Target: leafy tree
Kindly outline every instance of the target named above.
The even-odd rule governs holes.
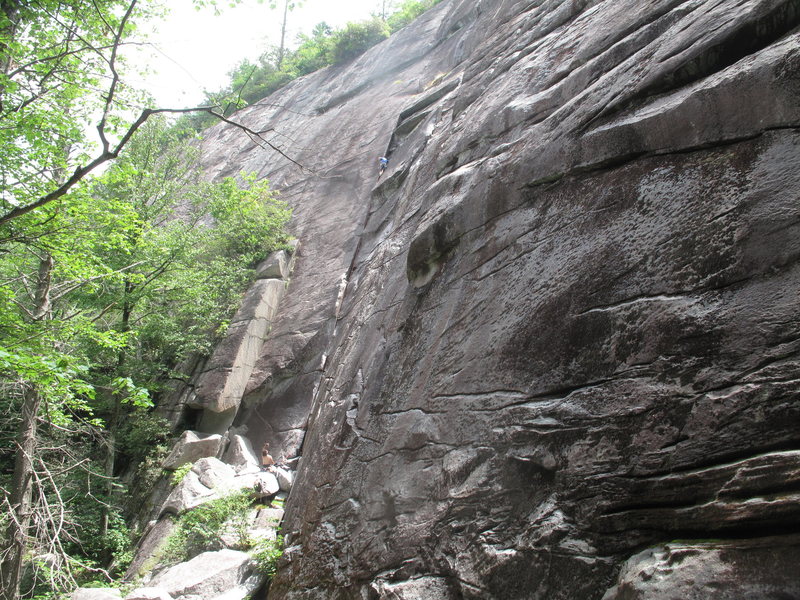
[[[392,34],[412,22],[423,13],[439,3],[442,0],[405,0],[388,16],[387,23]]]
[[[348,23],[345,27],[334,34],[332,44],[332,58],[335,63],[342,63],[353,59],[389,36],[390,32],[386,24],[378,18],[360,23]]]
[[[142,102],[141,96],[123,85],[120,75],[122,66],[119,49],[135,32],[135,21],[154,15],[154,7],[136,0],[107,0],[89,3],[81,0],[40,0],[27,3],[4,2],[0,15],[0,116],[0,179],[2,183],[0,226],[61,197],[100,165],[114,159],[135,130],[139,119],[128,125],[130,106]],[[97,141],[93,143],[86,136],[96,122]],[[142,122],[150,115],[142,113]]]
[[[226,87],[215,92],[206,92],[205,104],[209,106],[220,106],[224,115],[228,116],[244,106],[253,104],[284,86],[292,80],[330,65],[349,61],[409,23],[441,0],[406,0],[395,9],[396,2],[382,2],[380,13],[371,20],[359,23],[348,23],[345,27],[335,30],[324,23],[317,24],[310,35],[299,34],[297,49],[288,51],[283,40],[280,46],[269,49],[255,62],[245,60],[229,73],[230,81]],[[214,115],[203,112],[196,112],[182,117],[181,122],[186,132],[197,132],[215,123]],[[294,3],[284,1],[284,31],[286,15]],[[277,8],[279,3],[273,2],[272,7]]]
[[[175,134],[167,134],[162,123],[146,123],[158,110],[147,110],[126,130],[121,107],[110,100],[120,98],[115,53],[136,3],[92,3],[94,12],[84,13],[85,3],[38,3],[36,9],[4,10],[0,23],[3,75],[0,81],[0,208],[0,386],[3,392],[2,411],[9,416],[0,428],[9,442],[0,453],[0,463],[12,476],[0,480],[5,519],[0,548],[2,598],[17,599],[27,547],[67,556],[78,550],[86,559],[99,560],[99,550],[88,550],[85,522],[101,523],[96,540],[113,538],[120,530],[113,503],[117,429],[123,412],[146,408],[178,359],[208,347],[213,330],[234,308],[255,262],[283,239],[279,230],[289,217],[287,209],[271,197],[266,182],[249,181],[245,187],[231,179],[218,184],[199,181],[191,150],[175,150]],[[87,508],[73,511],[63,502],[87,497],[85,493],[73,493],[76,469],[95,482],[94,497],[106,504],[101,519],[85,519]],[[53,475],[43,454],[49,440],[61,429],[88,443],[70,444],[64,466]],[[98,108],[101,151],[96,159],[84,162],[90,148],[84,124]],[[86,176],[98,165],[117,158],[127,144],[131,150],[91,188]],[[52,586],[73,580],[77,572],[66,557],[56,577],[48,566]],[[91,71],[104,65],[113,72],[103,101],[91,87],[103,79]],[[97,46],[109,31],[115,32],[109,47]],[[115,144],[108,138],[120,126],[124,132]],[[25,52],[35,56],[22,65]],[[52,54],[37,54],[41,46]]]
[[[93,185],[15,221],[25,225],[26,237],[6,239],[0,259],[0,301],[5,309],[0,317],[0,382],[5,390],[1,407],[11,415],[21,411],[16,433],[8,422],[0,425],[0,432],[17,439],[16,466],[11,467],[12,453],[0,456],[15,476],[4,484],[4,503],[15,518],[8,522],[3,551],[3,581],[19,581],[32,521],[41,552],[56,544],[66,569],[79,553],[85,571],[124,553],[115,478],[129,457],[119,454],[135,442],[141,444],[147,430],[126,428],[131,414],[146,415],[169,378],[185,376],[175,369],[188,355],[207,352],[235,309],[257,263],[287,240],[283,228],[290,216],[285,204],[274,198],[265,181],[256,182],[252,176],[213,183],[200,179],[196,150],[187,147],[163,119],[156,118],[144,124],[116,163]],[[70,456],[45,458],[46,448],[64,445],[43,443],[65,431],[86,443],[69,443]],[[61,534],[40,515],[56,506],[63,512]],[[75,570],[60,574],[60,585],[77,577]],[[47,476],[48,465],[60,462],[59,476]],[[149,434],[155,439],[166,433],[155,423]]]
[[[117,222],[97,232],[105,240],[117,235],[116,243],[95,248],[95,256],[117,276],[105,279],[101,288],[84,290],[80,301],[91,310],[103,313],[97,324],[104,332],[124,338],[125,344],[112,349],[96,345],[91,353],[96,384],[104,390],[104,403],[98,405],[110,431],[105,475],[110,478],[118,471],[116,445],[118,429],[128,412],[148,405],[170,379],[187,377],[174,369],[190,355],[208,353],[219,329],[235,310],[259,260],[286,241],[283,229],[290,215],[286,205],[273,198],[266,181],[256,182],[251,176],[240,182],[229,177],[216,185],[200,179],[195,152],[178,143],[177,133],[158,118],[146,124],[117,163],[97,182],[92,211],[123,216],[124,226]]]
[[[300,42],[299,47],[292,53],[289,63],[290,72],[297,77],[313,72],[331,64],[331,44],[334,32],[332,28],[323,21],[314,27],[310,36],[301,34],[298,38]]]

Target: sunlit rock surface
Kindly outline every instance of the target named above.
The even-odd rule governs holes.
[[[282,525],[289,545],[270,599],[563,599],[796,597],[800,575],[796,534],[800,520],[800,266],[800,3],[796,0],[446,0],[414,24],[353,62],[300,80],[236,117],[285,153],[285,157],[232,127],[218,126],[207,134],[205,162],[215,175],[254,171],[270,180],[294,208],[293,231],[302,244],[286,294],[280,301],[234,422],[258,449],[266,440],[277,463],[302,454]],[[378,182],[377,157],[389,156],[389,169]],[[756,580],[748,556],[759,562]]]

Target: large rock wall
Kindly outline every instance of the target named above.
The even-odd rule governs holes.
[[[399,113],[431,85],[452,60],[431,51],[443,47],[438,31],[443,14],[434,12],[417,21],[413,30],[407,29],[345,68],[330,68],[294,82],[267,99],[236,114],[236,119],[250,131],[223,125],[208,130],[203,146],[205,171],[211,176],[226,176],[248,171],[267,178],[293,209],[292,233],[301,242],[287,292],[281,302],[243,395],[244,401],[234,425],[247,433],[256,448],[268,441],[275,460],[288,460],[298,455],[313,398],[321,379],[341,298],[360,241],[359,234],[370,208],[370,192],[378,177],[378,159],[387,149]],[[213,402],[204,402],[206,413]]]
[[[282,459],[303,453],[284,524],[289,546],[270,599],[400,598],[561,599],[766,598],[799,597],[800,453],[800,266],[800,3],[796,0],[446,0],[413,25],[346,68],[330,69],[295,83],[239,117],[291,157],[296,164],[220,126],[207,139],[207,162],[222,175],[246,168],[267,176],[293,205],[301,251],[237,420],[256,446],[267,439]],[[376,157],[388,151],[392,164],[377,183]]]

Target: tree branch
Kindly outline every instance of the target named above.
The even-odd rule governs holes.
[[[106,124],[112,108],[117,86],[119,83],[119,75],[116,69],[116,60],[120,42],[128,21],[136,5],[138,0],[132,0],[129,5],[121,21],[113,41],[111,55],[107,62],[112,75],[112,80],[106,96],[106,100],[102,116],[97,128],[101,141],[104,152],[108,151],[110,147],[110,143],[106,136]]]
[[[63,197],[72,188],[98,167],[108,161],[116,159],[135,133],[147,121],[150,116],[157,114],[186,114],[196,112],[205,112],[226,123],[243,131],[258,145],[263,148],[267,147],[280,155],[303,170],[309,172],[313,172],[266,139],[262,135],[274,129],[256,131],[241,123],[232,120],[215,111],[215,107],[194,107],[196,108],[174,109],[165,108],[151,109],[145,109],[128,129],[115,147],[106,149],[88,164],[76,168],[73,174],[59,187],[30,204],[12,209],[0,217],[0,226]]]

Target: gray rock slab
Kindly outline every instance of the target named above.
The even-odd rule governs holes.
[[[280,486],[280,490],[287,493],[291,491],[292,484],[294,479],[294,473],[289,470],[281,468],[275,468],[275,475]]]
[[[134,557],[125,574],[125,581],[132,581],[148,576],[153,566],[153,558],[158,556],[161,548],[175,528],[175,520],[168,515],[158,520],[151,522],[146,529],[137,546]]]
[[[276,477],[273,473],[263,471],[256,473],[240,475],[234,478],[233,483],[234,487],[238,489],[248,489],[252,490],[256,497],[261,498],[272,497],[280,491],[280,486]]]
[[[743,598],[763,598],[794,597],[800,595],[800,584],[796,572],[800,544],[796,538],[794,545],[787,548],[786,540],[765,539],[706,542],[675,542],[649,549],[630,558],[623,566],[616,586],[606,592],[602,600],[670,600],[676,598],[691,600],[735,600]]]
[[[800,518],[796,456],[800,419],[796,399],[800,368],[800,230],[798,14],[796,3],[782,0],[592,1],[445,0],[413,24],[360,57],[294,82],[263,103],[236,113],[245,125],[293,140],[291,160],[269,153],[234,128],[218,125],[204,136],[204,158],[213,178],[250,170],[268,178],[294,208],[292,231],[304,242],[291,280],[246,382],[247,412],[240,415],[257,447],[268,440],[278,463],[304,452],[285,515],[285,531],[297,545],[270,588],[270,599],[367,598],[379,581],[393,594],[428,578],[466,598],[538,598],[600,600],[632,553],[680,538],[727,539],[744,552],[750,538],[774,531],[774,551],[793,557],[791,532]],[[234,363],[222,355],[199,408],[235,407],[243,378],[237,374],[236,393],[219,402]],[[775,577],[771,595],[793,597],[795,582]],[[389,152],[390,170],[378,181],[374,159]],[[725,561],[704,551],[711,574]],[[226,345],[228,357],[236,357],[243,336]],[[314,165],[313,177],[297,165]]]
[[[174,600],[172,596],[165,590],[161,588],[147,587],[142,587],[134,590],[125,596],[125,600]]]
[[[457,596],[451,583],[446,578],[438,577],[424,577],[417,579],[395,583],[381,582],[372,586],[380,600],[418,600],[422,599],[429,600],[456,600]]]
[[[231,487],[236,476],[236,472],[234,468],[218,459],[213,457],[201,458],[193,464],[192,472],[196,474],[200,483],[206,487],[213,490],[223,490]]]
[[[265,579],[256,573],[250,556],[244,552],[225,549],[215,552],[207,552],[199,555],[187,562],[176,565],[159,574],[150,582],[150,586],[164,589],[176,600],[183,600],[193,596],[211,600],[222,597],[226,600],[241,600],[256,590]]]
[[[218,412],[223,412],[239,405],[259,356],[265,339],[285,291],[285,282],[278,279],[258,279],[248,290],[238,311],[232,320],[224,339],[216,348],[207,364],[207,371],[200,376],[195,387],[195,397],[192,401],[192,406]]]
[[[120,590],[113,588],[79,588],[72,592],[70,596],[71,600],[121,600],[122,596]]]
[[[279,526],[284,516],[284,510],[279,508],[263,508],[258,510],[253,521],[252,526],[257,529],[264,528],[275,528]]]
[[[257,469],[260,463],[258,458],[249,440],[245,437],[241,435],[233,435],[223,457],[223,461],[227,464],[233,466],[240,474],[243,470],[255,467]]]
[[[293,267],[294,254],[284,250],[280,250],[273,253],[264,261],[258,266],[256,275],[258,279],[287,279],[289,276]]]
[[[205,434],[198,432],[188,430],[183,433],[162,465],[164,469],[174,470],[187,463],[193,463],[199,459],[205,457],[215,456],[219,451],[222,441],[222,437],[217,434]]]
[[[215,491],[202,483],[197,473],[193,471],[189,471],[170,494],[161,508],[160,514],[169,513],[176,514],[180,514],[205,502],[216,496]]]

